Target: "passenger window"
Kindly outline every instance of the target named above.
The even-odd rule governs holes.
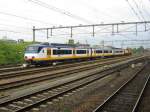
[[[79,54],[86,54],[87,51],[85,50],[76,50],[76,53]]]

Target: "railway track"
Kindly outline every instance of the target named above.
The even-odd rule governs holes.
[[[150,101],[150,78],[148,81],[143,88],[143,89],[136,103],[134,110],[131,112],[150,112],[150,105],[149,107]]]
[[[22,65],[18,66],[6,67],[0,68],[0,74],[7,72],[12,71],[22,70],[23,68],[20,66]]]
[[[0,69],[3,68],[7,68],[11,67],[20,66],[22,64],[10,64],[6,65],[0,65]]]
[[[86,61],[78,63],[76,62],[69,64],[71,63],[67,63],[63,65],[61,64],[56,66],[40,67],[23,68],[20,66],[16,67],[4,68],[0,69],[0,77],[1,75],[0,79],[8,78],[13,77],[21,75],[19,74],[23,75],[28,73],[29,74],[31,73],[32,74],[34,70],[34,73],[37,73],[45,71],[49,71],[61,69],[65,68],[78,66],[96,63],[98,62],[102,62],[112,60],[119,59],[123,58],[122,56],[121,58],[119,57],[115,57],[117,58],[113,58],[98,60]],[[130,58],[132,57],[128,57],[129,59]],[[125,58],[127,58],[127,57],[124,57]]]
[[[124,84],[116,91],[109,97],[100,105],[92,112],[134,112],[136,110],[138,102],[140,101],[141,95],[142,95],[147,84],[150,76],[150,74],[146,72],[150,69],[149,68],[148,66],[144,66],[146,67],[140,70],[142,71],[137,72],[137,74],[135,75]],[[148,65],[150,65],[149,63]]]
[[[98,71],[97,71],[90,73],[86,76],[71,80],[62,84],[60,84],[54,87],[50,87],[40,91],[38,91],[34,93],[30,93],[27,95],[21,96],[17,98],[5,101],[0,103],[0,111],[3,112],[18,112],[31,111],[36,107],[40,106],[42,104],[48,103],[55,99],[63,97],[63,96],[68,94],[72,92],[82,88],[87,85],[92,83],[105,77],[112,74],[112,73],[116,72],[121,69],[125,69],[123,68],[127,66],[129,65],[125,64],[126,66],[122,65],[116,65],[110,69],[108,69],[102,72]]]
[[[8,66],[0,67],[0,73],[2,74],[6,74],[4,73],[9,74],[10,74],[14,72],[14,71],[18,71],[18,70],[22,71],[28,69],[26,70],[32,69],[33,71],[35,67],[35,69],[38,68],[52,68],[55,66],[46,66],[48,67],[42,66],[35,66],[37,67],[33,66],[27,68],[23,68],[21,65],[17,65],[15,66]],[[85,62],[85,61],[76,62],[72,62],[71,64],[69,62],[67,63],[68,62],[64,63],[66,65],[71,65],[80,63],[84,63],[87,64],[85,63],[95,62],[109,60],[109,59],[96,59],[94,60],[90,60]],[[59,63],[59,64],[54,67],[57,67],[63,65],[61,64],[63,63]],[[114,58],[110,58],[110,61],[112,59]],[[117,56],[116,58],[118,58]],[[11,73],[8,73],[9,72]]]
[[[0,90],[2,91],[12,88],[21,86],[33,83],[42,81],[55,78],[60,77],[61,77],[72,74],[81,72],[93,69],[93,68],[95,69],[103,66],[107,64],[112,64],[118,62],[120,60],[125,61],[125,59],[124,60],[122,59],[116,59],[118,60],[109,61],[101,63],[95,63],[91,65],[87,65],[78,67],[78,66],[74,68],[69,68],[58,71],[43,73],[36,75],[34,74],[33,76],[34,71],[31,71],[32,75],[28,76],[30,75],[27,75],[19,77],[12,79],[14,78],[10,79],[12,78],[6,79],[4,79],[0,81]],[[142,58],[138,58],[130,60],[131,62],[137,59],[137,60],[140,59],[144,59]],[[123,62],[125,63],[127,62]]]

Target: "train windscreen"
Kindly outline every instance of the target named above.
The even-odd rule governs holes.
[[[28,46],[25,51],[25,53],[38,53],[40,48],[39,46]]]

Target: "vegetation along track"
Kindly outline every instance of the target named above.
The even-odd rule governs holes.
[[[54,87],[49,87],[46,89],[39,91],[38,91],[34,93],[30,93],[27,95],[21,96],[17,98],[5,101],[0,103],[0,111],[3,112],[20,112],[27,111],[31,110],[31,112],[33,108],[38,106],[44,103],[48,103],[48,102],[58,98],[58,97],[60,98],[67,94],[71,92],[79,89],[82,88],[87,85],[92,83],[109,75],[110,75],[115,72],[118,72],[118,70],[123,69],[129,65],[125,64],[118,64],[120,65],[116,65],[110,69],[110,68],[102,72],[98,71],[97,71],[90,73],[86,76],[75,79],[56,86]]]
[[[111,60],[126,58],[131,58],[131,56],[124,56],[122,57],[120,58],[120,57],[105,59],[88,61],[84,62],[86,61],[82,62],[76,62],[69,64],[71,63],[68,63],[61,65],[62,64],[54,66],[41,67],[37,67],[23,68],[19,66],[17,67],[4,68],[0,69],[0,77],[1,75],[0,79],[8,78],[17,76],[22,75],[24,75],[28,73],[28,74],[32,74],[34,70],[34,73],[37,73],[45,71],[49,71],[61,69],[65,68],[78,66],[96,63],[98,62],[102,62]]]
[[[118,62],[119,60],[122,61],[120,60],[124,61],[123,60],[125,61],[125,59],[117,59],[117,60],[102,62],[104,63],[95,63],[91,65],[79,66],[78,68],[78,66],[74,68],[70,68],[64,69],[59,71],[49,72],[40,73],[35,75],[34,73],[33,75],[34,71],[33,70],[32,75],[27,75],[27,76],[25,75],[24,77],[24,75],[20,77],[14,78],[5,79],[0,81],[0,90],[3,91],[7,89],[16,87],[21,86],[28,84],[30,84],[34,82],[34,83],[37,82],[46,80],[51,79],[58,77],[61,77],[75,73],[77,73],[93,69],[94,67],[94,69],[105,65],[108,64],[110,64]],[[129,60],[131,61],[131,62],[137,59],[138,61],[138,59],[142,59],[141,57],[139,58]]]
[[[124,84],[115,92],[109,97],[103,102],[105,103],[103,103],[94,110],[93,112],[134,112],[136,108],[141,95],[142,94],[145,87],[148,81],[150,76],[148,72],[150,67],[146,66],[144,68],[130,79]],[[149,63],[148,65],[150,65]]]

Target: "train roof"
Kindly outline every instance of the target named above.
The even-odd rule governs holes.
[[[45,42],[47,43],[33,44],[28,46],[32,46],[45,47],[58,48],[75,48],[86,49],[90,48],[99,49],[112,50],[119,50],[123,48],[117,48],[110,46],[96,46],[90,47],[90,45],[83,44],[79,45],[81,44],[76,45],[75,43],[75,45],[69,44],[53,43],[49,43]]]
[[[77,45],[67,44],[54,43],[50,43],[51,46],[56,47],[67,48],[71,48],[69,47],[75,48],[76,46]]]
[[[99,45],[95,45],[91,48],[97,49],[101,49],[110,50],[121,50],[123,48],[118,48],[111,46],[105,46]]]
[[[87,46],[83,46],[83,43],[82,45],[78,45],[74,44],[75,45],[70,44],[66,44],[54,43],[42,43],[38,44],[33,44],[28,46],[37,46],[41,47],[39,46],[45,47],[58,48],[91,48]]]

